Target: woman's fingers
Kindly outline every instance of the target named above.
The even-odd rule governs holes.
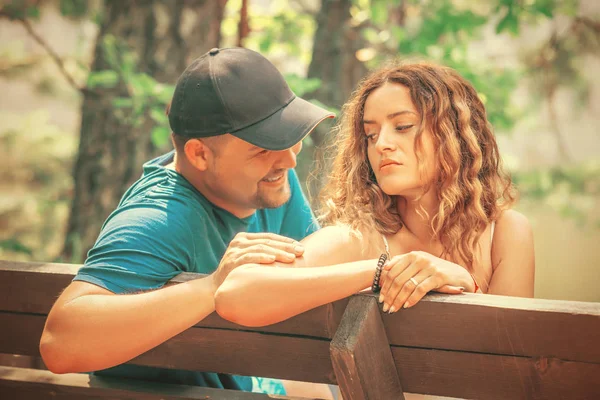
[[[404,299],[408,297],[418,282],[415,278],[410,282],[410,278],[419,274],[419,266],[414,263],[410,263],[407,267],[402,270],[402,272],[394,277],[388,275],[381,292],[381,298],[384,302],[383,311],[387,311],[394,306],[395,310],[399,308],[393,305],[397,298]],[[420,278],[424,279],[425,277]]]
[[[423,252],[411,252],[394,258],[384,268],[381,278],[381,292],[379,301],[384,303],[383,311],[395,312],[401,308],[411,307],[422,299],[424,295],[433,290],[443,293],[454,294],[461,294],[465,289],[448,283],[457,281],[449,278],[456,276],[456,271],[448,270],[448,262],[439,259]],[[456,264],[455,268],[462,268]]]
[[[464,293],[465,288],[456,286],[448,285],[444,285],[439,288],[434,290],[437,291],[435,292],[450,294],[459,294]]]
[[[464,292],[464,288],[455,286],[447,285],[437,288],[438,280],[434,275],[429,275],[425,273],[421,273],[416,275],[407,281],[402,289],[394,300],[390,302],[389,311],[390,313],[395,312],[402,308],[408,308],[413,306],[421,300],[428,292],[433,291],[450,294],[460,294]],[[387,310],[384,302],[384,312]]]
[[[413,274],[409,274],[402,279],[403,285],[394,298],[390,297],[390,305],[389,312],[394,312],[403,307],[408,298],[416,293],[420,293],[425,290],[428,290],[423,293],[424,296],[430,288],[423,285],[431,275],[426,270],[418,271],[413,270]],[[408,273],[410,269],[413,269],[412,266],[406,270]]]
[[[398,256],[394,257],[384,266],[384,270],[381,277],[381,292],[383,296],[389,291],[391,286],[396,278],[411,264],[411,258],[408,254],[406,255]]]
[[[436,276],[430,275],[421,282],[404,302],[403,301],[402,307],[407,308],[412,306],[422,299],[424,295],[433,290],[437,287],[437,281]]]

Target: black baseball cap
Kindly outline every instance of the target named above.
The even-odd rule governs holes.
[[[219,49],[215,48],[195,60],[183,73],[178,80],[168,114],[170,126],[174,133],[185,138],[200,138],[220,135],[228,133],[261,148],[278,151],[292,147],[301,140],[326,118],[333,118],[334,114],[296,96],[289,87],[280,72],[264,57],[258,53],[244,48],[231,48]]]

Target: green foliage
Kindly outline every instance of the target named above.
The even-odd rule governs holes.
[[[59,6],[62,15],[67,16],[73,18],[79,18],[83,17],[87,14],[89,5],[89,1],[85,0],[60,0]]]
[[[0,4],[0,11],[2,14],[10,19],[27,19],[38,20],[40,17],[40,7],[44,1],[12,0],[1,2],[7,4]],[[59,5],[60,11],[62,15],[75,19],[85,17],[88,11],[89,3],[87,0],[60,0]]]
[[[514,2],[502,2],[505,3],[509,3],[500,8],[505,12],[504,16],[500,20],[496,27],[496,33],[501,33],[506,30],[516,36],[519,32],[519,24],[518,15],[516,10],[517,6],[512,3]]]
[[[246,40],[245,46],[267,55],[278,52],[283,52],[291,56],[298,57],[308,61],[310,54],[310,47],[312,44],[312,36],[316,28],[314,17],[306,12],[296,10],[290,6],[288,1],[277,0],[270,3],[270,14],[251,12],[249,18],[254,34]]]
[[[292,90],[297,96],[301,97],[308,93],[316,91],[321,85],[321,80],[317,78],[303,78],[296,74],[286,74],[285,77],[286,81]]]
[[[102,88],[112,88],[116,86],[119,80],[118,72],[111,70],[104,70],[100,71],[91,72],[88,76],[87,87],[91,89]]]
[[[495,28],[497,33],[507,32],[515,36],[520,33],[520,26],[522,22],[535,22],[541,19],[551,19],[560,14],[565,16],[572,17],[576,16],[579,0],[531,0],[527,1],[499,0],[496,5],[495,12],[502,16]]]
[[[585,163],[580,165],[568,166],[558,166],[547,169],[541,169],[529,171],[519,171],[513,174],[513,178],[522,196],[530,202],[544,202],[550,205],[564,217],[575,219],[581,225],[588,223],[596,225],[600,224],[600,220],[594,221],[589,221],[589,216],[597,205],[600,197],[600,163]]]
[[[368,64],[374,68],[388,58],[407,58],[428,59],[455,69],[471,82],[478,91],[487,108],[489,120],[500,132],[506,132],[512,127],[518,115],[510,103],[510,97],[516,86],[520,71],[504,69],[471,54],[470,43],[482,38],[482,30],[489,22],[492,16],[468,7],[459,7],[451,0],[442,0],[426,3],[411,1],[394,5],[382,0],[361,0],[356,2],[353,11],[355,23],[363,25],[362,35],[376,51],[376,55]],[[399,25],[397,20],[388,17],[393,11],[404,18]],[[372,19],[361,22],[361,18],[367,13]],[[406,16],[409,9],[411,17]]]
[[[28,1],[22,0],[11,0],[4,4],[0,4],[0,11],[2,15],[12,20],[20,20],[28,18],[36,20],[40,18],[40,13],[39,6]]]
[[[577,16],[579,0],[491,0],[487,2],[444,0],[353,0],[351,20],[339,25],[338,29],[356,29],[366,42],[365,48],[371,56],[364,60],[369,68],[376,68],[385,60],[393,57],[428,59],[454,68],[474,85],[486,107],[489,118],[497,133],[508,133],[525,111],[514,106],[511,100],[520,79],[527,76],[534,85],[530,97],[545,98],[562,86],[576,91],[579,103],[586,103],[591,85],[580,72],[581,57],[600,54],[597,23],[586,16]],[[307,9],[306,2],[298,0],[274,0],[264,8],[250,3],[249,18],[251,33],[244,45],[265,55],[281,69],[294,72],[284,76],[294,92],[311,100],[309,95],[321,87],[322,81],[303,77],[310,61],[316,25],[316,10]],[[152,122],[152,142],[159,147],[168,144],[169,128],[164,109],[170,100],[174,87],[157,82],[154,78],[140,71],[134,52],[116,37],[105,36],[102,43],[105,69],[88,74],[87,89],[113,92],[115,115],[128,125],[138,126],[145,121]],[[548,201],[565,215],[581,219],[589,208],[589,199],[598,199],[598,168],[580,165],[524,172],[515,170],[514,176],[523,197],[536,201]],[[570,20],[570,25],[559,29],[553,26],[549,39],[523,56],[519,66],[506,66],[475,53],[471,44],[483,40],[486,27],[505,37],[523,35],[522,27],[557,20]],[[12,19],[39,19],[40,3],[21,0],[7,0],[0,7],[2,14]],[[223,26],[224,46],[235,45],[241,0],[228,0]],[[89,14],[90,3],[84,0],[59,0],[58,4],[63,15],[74,18],[93,18]]]
[[[353,0],[351,11],[352,18],[338,29],[356,28],[366,43],[365,48],[372,57],[364,60],[369,68],[375,68],[390,58],[427,59],[453,68],[472,83],[486,107],[488,117],[497,134],[509,134],[514,126],[526,113],[535,111],[536,89],[532,90],[530,104],[517,106],[512,103],[513,94],[523,78],[528,76],[541,89],[536,91],[542,97],[548,93],[546,87],[550,83],[576,89],[580,103],[586,102],[590,84],[578,72],[579,54],[600,54],[600,44],[590,28],[581,21],[575,29],[565,30],[565,36],[546,51],[538,50],[544,57],[541,61],[538,55],[522,55],[525,62],[513,65],[491,60],[475,52],[473,44],[484,40],[485,30],[491,28],[497,33],[511,36],[522,35],[521,26],[533,26],[558,17],[574,19],[578,8],[578,0],[492,0],[488,2],[459,2],[452,0],[423,1],[419,0]],[[274,61],[296,59],[304,63],[304,71],[310,60],[310,48],[303,44],[312,42],[315,30],[315,15],[297,7],[294,1],[284,3],[280,0],[271,3],[268,13],[251,9],[250,20],[252,32],[246,43],[247,47],[261,52]],[[587,200],[600,196],[597,192],[576,190],[582,182],[593,180],[582,166],[522,173],[516,170],[515,178],[524,198],[540,201],[550,201],[564,215],[580,219],[585,213]],[[298,96],[310,95],[321,83],[306,81],[299,72],[285,77]],[[240,1],[230,0],[231,10],[228,33],[235,33]],[[541,65],[551,66],[551,73],[543,72]],[[300,162],[310,164],[313,159],[307,159]],[[313,153],[305,150],[303,157]],[[580,205],[569,208],[570,203]],[[300,169],[309,169],[305,164]]]
[[[597,58],[600,54],[599,26],[597,21],[588,16],[576,15],[577,2],[573,0],[563,0],[555,4],[551,12],[559,13],[563,21],[569,23],[563,26],[553,25],[548,39],[537,46],[523,56],[527,76],[532,82],[532,92],[549,98],[560,88],[567,88],[575,93],[578,102],[575,106],[582,107],[589,99],[591,85],[588,78],[584,76],[581,70],[586,58],[590,56]]]
[[[110,69],[91,72],[88,77],[87,87],[91,89],[115,89],[120,95],[113,98],[113,105],[115,109],[115,114],[122,122],[135,127],[139,126],[148,118],[155,122],[151,135],[153,144],[159,148],[163,148],[168,144],[170,132],[168,128],[168,120],[165,114],[165,110],[171,99],[174,89],[174,85],[166,85],[159,82],[146,73],[138,72],[137,61],[135,55],[127,46],[112,35],[105,35],[102,44],[103,56]]]
[[[0,240],[0,251],[7,251],[17,253],[22,253],[28,255],[33,255],[33,250],[29,247],[25,245],[18,240],[14,238],[10,238],[8,239]]]

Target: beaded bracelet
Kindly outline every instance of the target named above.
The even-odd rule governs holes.
[[[383,253],[379,258],[376,269],[372,286],[372,291],[373,293],[377,293],[381,290],[380,283],[380,278],[382,269],[388,257],[387,254]]]

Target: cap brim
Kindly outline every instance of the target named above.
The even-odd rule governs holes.
[[[321,122],[325,119],[335,117],[335,114],[298,97],[295,97],[291,102],[281,109],[270,116],[254,124],[234,132],[229,133],[243,140],[261,148],[269,150],[278,151],[287,149],[293,146],[300,141],[307,135]]]

